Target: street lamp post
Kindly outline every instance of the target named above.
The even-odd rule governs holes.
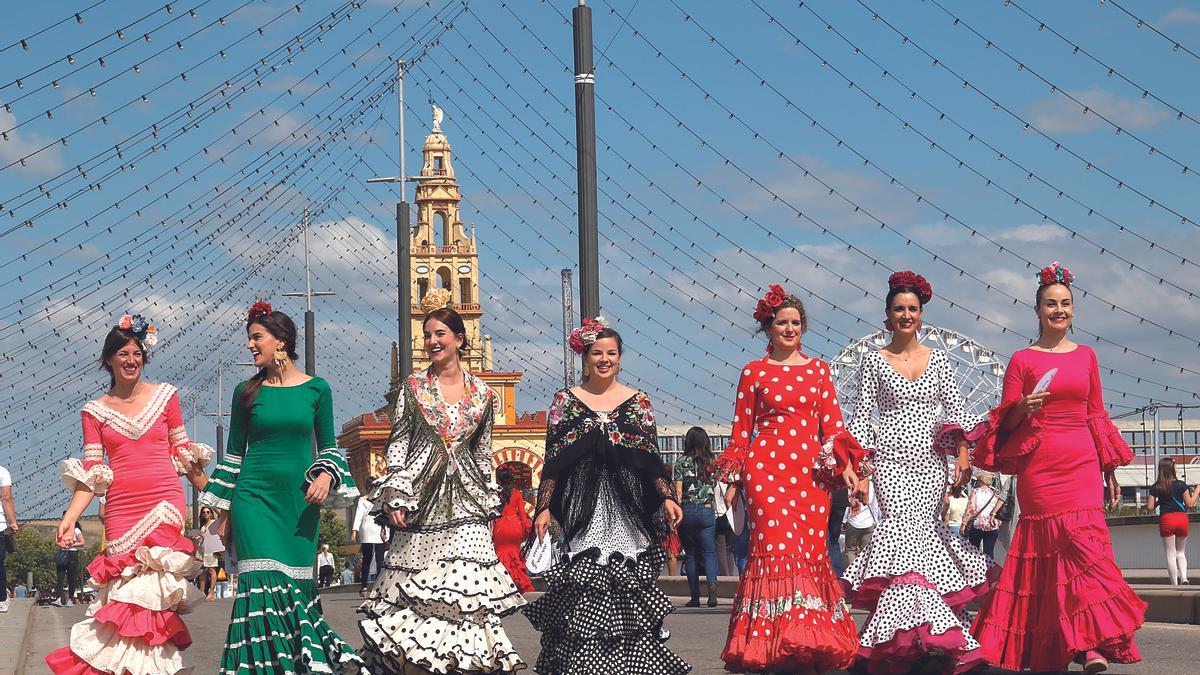
[[[304,210],[303,223],[303,233],[306,287],[304,292],[289,292],[281,294],[286,297],[306,297],[306,309],[304,317],[305,345],[305,373],[311,376],[316,375],[315,360],[315,320],[312,308],[312,297],[332,296],[336,293],[329,291],[313,291],[311,281],[310,251],[308,234],[309,230],[309,212],[307,206]]]

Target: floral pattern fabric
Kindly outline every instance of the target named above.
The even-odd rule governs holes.
[[[715,486],[715,467],[711,462],[702,475],[693,457],[683,456],[676,461],[673,468],[673,481],[682,482],[682,500],[684,504],[705,505],[712,505]]]

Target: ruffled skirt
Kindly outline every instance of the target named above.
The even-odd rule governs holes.
[[[1095,650],[1112,662],[1133,663],[1141,658],[1132,636],[1144,621],[1146,605],[1131,589],[1114,561],[1110,537],[1102,510],[1094,507],[1052,514],[1021,515],[998,584],[975,619],[972,630],[988,662],[1006,669],[1064,670],[1080,652]]]
[[[827,559],[814,562],[800,555],[782,556],[752,556],[741,578],[730,621],[729,638],[721,657],[729,671],[790,671],[814,668],[819,671],[842,669],[850,666],[856,651],[855,625]]]
[[[589,675],[616,673],[627,675],[683,675],[692,668],[659,641],[659,630],[673,605],[655,583],[665,558],[665,550],[655,545],[631,560],[617,553],[601,562],[599,548],[589,549],[561,562],[542,574],[550,589],[525,609],[526,618],[541,635],[541,651],[534,670],[545,675]]]
[[[314,581],[310,579],[294,579],[279,570],[240,572],[219,675],[306,673],[357,673],[362,662],[349,645],[342,640],[325,621]]]
[[[508,673],[526,668],[501,625],[501,618],[518,610],[526,601],[496,556],[487,524],[471,523],[440,532],[396,532],[385,563],[359,612],[365,615],[359,625],[364,641],[363,653],[371,673]]]
[[[69,646],[61,648],[46,656],[45,661],[54,674],[93,675],[105,673],[139,675],[170,675],[192,673],[192,666],[182,653],[193,641],[180,615],[189,612],[204,597],[188,579],[200,571],[200,562],[193,556],[194,545],[181,534],[177,524],[163,523],[145,537],[135,549],[123,555],[101,554],[87,567],[93,584],[98,590],[97,599],[87,610],[87,618],[72,627]]]

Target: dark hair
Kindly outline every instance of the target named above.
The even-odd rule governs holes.
[[[959,498],[963,496],[964,485],[960,483],[956,483],[951,486],[949,492],[953,497]]]
[[[586,354],[596,342],[602,339],[611,338],[615,339],[617,344],[617,350],[619,355],[623,355],[623,340],[618,332],[610,327],[605,327],[598,331],[596,335],[596,339],[587,345],[584,353]]]
[[[1069,284],[1056,281],[1049,284],[1040,284],[1035,294],[1035,309],[1039,308],[1046,290],[1051,286],[1060,285],[1067,289],[1073,302],[1073,290]],[[1041,322],[1039,318],[1038,327],[1038,334],[1039,338],[1042,336],[1043,330]]]
[[[447,307],[433,310],[427,313],[422,322],[422,329],[431,319],[436,320],[444,324],[456,335],[461,335],[463,338],[463,345],[457,350],[460,358],[464,356],[466,352],[470,348],[465,326],[463,319],[455,310]]]
[[[201,507],[200,512],[200,518],[199,523],[200,527],[206,527],[208,523],[215,519],[215,511],[209,506],[206,505]],[[208,514],[212,514],[211,518]]]
[[[278,311],[273,311],[247,320],[246,329],[248,333],[251,326],[256,324],[262,326],[271,336],[284,343],[284,350],[292,361],[299,360],[296,352],[297,330],[293,320],[285,313]],[[268,369],[264,367],[244,384],[241,396],[244,409],[248,412],[251,408],[268,374]]]
[[[1171,488],[1177,479],[1176,468],[1175,461],[1170,457],[1164,457],[1159,460],[1158,467],[1158,476],[1152,488],[1160,494],[1162,499],[1170,498],[1171,494]]]
[[[496,480],[501,490],[500,500],[502,506],[507,506],[509,503],[519,491],[516,488],[516,478],[512,469],[502,466],[496,470]]]
[[[113,356],[131,342],[135,343],[142,353],[143,365],[150,363],[150,357],[142,342],[130,331],[117,327],[113,327],[106,336],[100,358],[101,368],[110,374],[110,388],[115,387],[115,374],[108,362]]]
[[[684,448],[683,452],[685,456],[690,457],[695,461],[698,475],[702,477],[706,476],[709,467],[714,460],[714,456],[711,450],[710,438],[703,428],[694,425],[686,432],[683,444]]]
[[[922,309],[925,303],[921,298],[921,292],[916,287],[907,285],[902,285],[891,288],[886,296],[885,303],[885,310],[890,310],[893,301],[896,295],[904,293],[910,293],[917,297],[919,305]]]
[[[783,298],[783,304],[777,306],[768,318],[758,320],[758,328],[759,332],[765,333],[771,330],[771,324],[775,323],[775,317],[779,315],[779,311],[790,307],[800,313],[800,332],[808,331],[808,312],[804,311],[804,303],[800,299],[793,295],[789,295]]]

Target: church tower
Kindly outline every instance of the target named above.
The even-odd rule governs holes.
[[[474,231],[467,232],[460,217],[459,205],[461,196],[451,159],[451,146],[441,130],[442,111],[434,105],[432,132],[424,139],[423,162],[416,190],[417,222],[410,241],[413,288],[413,372],[422,372],[430,363],[424,352],[421,301],[431,289],[443,288],[450,292],[452,306],[463,317],[469,347],[462,365],[470,372],[479,373],[491,369],[480,327],[482,312],[478,294],[479,283],[478,256]]]

